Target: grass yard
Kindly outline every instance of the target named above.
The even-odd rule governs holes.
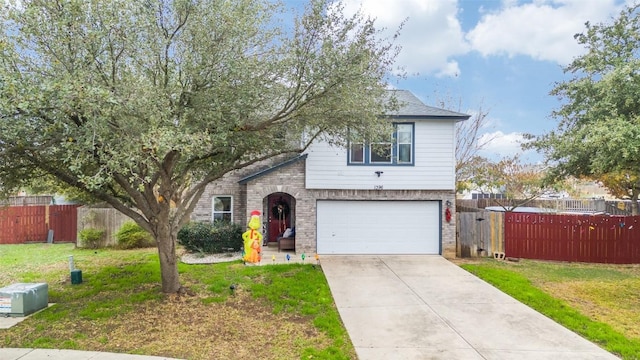
[[[503,262],[488,259],[461,264],[463,268],[492,284],[501,290],[599,345],[611,352],[629,360],[640,359],[640,265],[618,265],[567,263],[526,260],[518,262]]]
[[[32,316],[13,328],[0,331],[0,347],[59,348],[131,353],[191,359],[311,359],[356,359],[355,351],[341,322],[324,275],[319,267],[309,264],[294,264],[248,267],[239,262],[204,265],[179,265],[182,283],[191,290],[191,294],[165,296],[160,291],[159,261],[155,249],[133,250],[76,250],[72,244],[35,244],[31,245],[0,245],[0,287],[17,282],[47,282],[49,286],[49,300],[57,305]],[[76,268],[82,270],[83,284],[71,285],[68,261],[68,255],[74,255]],[[236,290],[229,289],[233,283]]]

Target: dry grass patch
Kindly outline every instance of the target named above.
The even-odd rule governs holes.
[[[166,356],[191,359],[289,359],[298,358],[304,347],[319,344],[329,345],[330,341],[314,327],[311,320],[288,314],[274,315],[269,308],[245,294],[239,293],[224,304],[205,304],[197,297],[186,298],[176,297],[156,305],[147,305],[137,308],[133,316],[119,316],[109,320],[106,325],[111,329],[108,335],[109,351],[120,350],[159,354]],[[132,338],[132,333],[137,335]]]
[[[616,330],[628,337],[640,339],[640,292],[640,279],[626,279],[613,282],[609,281],[568,281],[557,283],[545,283],[542,288],[553,296],[563,300],[584,314],[595,320],[609,324]]]
[[[36,267],[40,273],[38,280],[49,283],[49,300],[57,305],[36,314],[14,327],[0,332],[0,347],[59,348],[141,354],[190,359],[355,359],[355,351],[340,320],[322,271],[318,266],[300,264],[247,267],[238,262],[208,265],[179,265],[182,282],[192,290],[187,295],[164,295],[160,294],[158,260],[154,250],[92,252],[73,250],[77,265],[83,270],[83,284],[70,285],[67,254],[57,253],[58,260],[34,267],[13,266],[7,278],[23,282]],[[42,247],[21,248],[48,258],[50,248]]]
[[[47,347],[45,337],[51,339],[51,345],[91,350],[154,355],[188,359],[288,359],[299,358],[305,347],[328,347],[332,341],[314,327],[312,319],[290,314],[273,314],[269,307],[265,306],[245,293],[240,292],[222,304],[204,304],[199,296],[169,296],[164,301],[140,304],[132,311],[103,320],[56,321],[53,325],[45,319],[29,319],[22,324],[19,330],[13,331],[4,339],[11,338],[9,345],[31,343]],[[52,339],[70,339],[60,343]],[[46,326],[46,332],[39,331]]]

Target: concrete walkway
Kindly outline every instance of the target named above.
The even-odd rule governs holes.
[[[163,357],[148,356],[134,355],[88,351],[63,350],[43,349],[27,349],[5,348],[0,348],[0,359],[5,360],[174,360],[169,358]]]
[[[355,347],[359,360],[400,359],[532,359],[569,360],[614,359],[618,358],[521,303],[439,256],[323,256],[321,262],[341,317]]]

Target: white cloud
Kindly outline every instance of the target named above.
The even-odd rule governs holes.
[[[461,28],[460,15],[466,2],[455,0],[394,0],[391,7],[387,1],[373,0],[345,0],[345,9],[349,14],[359,10],[375,19],[377,26],[387,28],[389,36],[396,31],[403,21],[407,20],[396,43],[402,47],[396,63],[404,68],[409,75],[422,74],[454,77],[460,75],[460,67],[456,58],[475,50],[484,56],[499,55],[513,56],[520,55],[528,56],[538,60],[551,61],[565,66],[584,49],[576,43],[572,35],[585,31],[584,24],[587,20],[593,23],[607,22],[617,15],[624,5],[618,0],[535,0],[524,2],[520,0],[502,0],[498,9],[488,9],[483,5],[479,6],[478,22],[472,30],[465,34]],[[466,11],[473,11],[470,6]]]
[[[592,23],[607,22],[620,11],[622,5],[616,5],[616,0],[535,0],[531,3],[521,4],[515,1],[504,1],[501,8],[497,11],[484,13],[477,25],[467,34],[466,38],[474,49],[485,56],[494,55],[506,55],[510,56],[522,55],[529,56],[535,59],[551,61],[564,65],[568,64],[573,58],[581,53],[584,49],[574,40],[573,35],[585,31],[584,23],[588,21]]]
[[[394,0],[391,7],[389,2],[377,0],[346,0],[346,13],[353,13],[359,9],[365,14],[375,19],[377,26],[387,28],[390,34],[398,29],[403,20],[407,20],[401,32],[397,44],[403,48],[397,59],[396,63],[404,68],[408,74],[424,73],[439,76],[455,76],[460,74],[460,69],[457,62],[452,57],[467,53],[470,49],[464,38],[464,34],[457,16],[459,11],[457,0]]]
[[[480,155],[496,161],[506,157],[511,157],[517,154],[520,154],[522,160],[526,163],[535,163],[541,161],[541,156],[534,151],[531,150],[523,151],[521,145],[526,141],[522,133],[515,132],[509,133],[504,133],[498,130],[498,131],[486,133],[480,136],[479,143],[488,142],[483,149],[479,153]]]

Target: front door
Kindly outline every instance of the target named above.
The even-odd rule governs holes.
[[[290,195],[283,193],[275,193],[268,196],[268,205],[267,211],[268,215],[268,241],[273,242],[277,241],[277,237],[281,235],[288,227],[291,227],[291,214],[292,206],[291,201],[292,197]]]

